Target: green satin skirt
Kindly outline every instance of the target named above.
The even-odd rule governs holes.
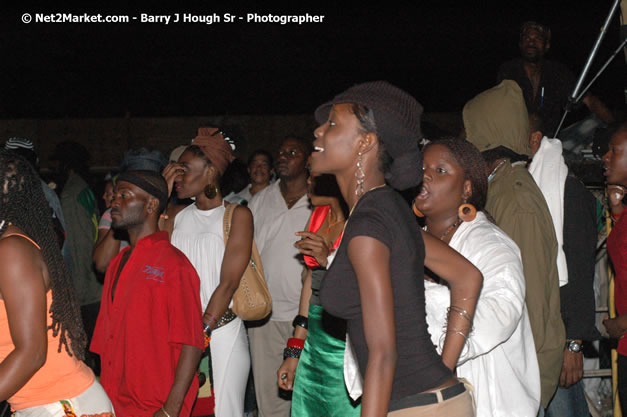
[[[309,305],[308,332],[304,347],[298,365],[293,388],[291,417],[360,417],[361,405],[352,401],[346,390],[343,375],[343,366],[345,342],[329,335],[322,327],[322,307],[317,305]]]

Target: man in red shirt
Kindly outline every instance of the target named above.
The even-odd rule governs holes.
[[[147,171],[129,171],[120,175],[116,184],[112,206],[112,227],[128,231],[130,246],[121,251],[111,262],[106,274],[101,306],[90,350],[100,355],[102,364],[101,383],[112,401],[117,416],[157,416],[162,417],[189,416],[198,391],[198,382],[195,374],[204,344],[199,291],[200,282],[195,270],[184,254],[169,243],[167,232],[158,232],[157,221],[167,202],[167,183],[158,173]]]

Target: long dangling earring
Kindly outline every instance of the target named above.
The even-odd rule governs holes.
[[[361,151],[359,152],[358,153],[358,157],[356,165],[357,165],[357,170],[355,173],[355,175],[357,182],[355,193],[358,197],[361,197],[364,193],[364,185],[363,185],[365,177],[365,172],[363,171],[362,164],[362,155]]]
[[[205,196],[209,199],[213,199],[217,196],[218,190],[215,184],[209,184],[207,185],[206,185],[203,191]]]
[[[414,199],[412,204],[412,208],[414,213],[417,217],[424,217],[424,214],[417,208],[416,203],[416,199]]]
[[[357,178],[357,186],[355,189],[355,193],[357,197],[361,197],[364,193],[364,179],[366,179],[366,174],[361,164],[361,150],[357,155],[357,171],[355,171],[355,178]]]
[[[458,216],[462,221],[466,222],[470,222],[474,220],[476,216],[477,211],[474,205],[470,204],[471,203],[464,202],[464,204],[460,205],[459,209],[458,210]]]

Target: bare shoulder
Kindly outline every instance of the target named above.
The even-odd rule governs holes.
[[[39,249],[29,240],[21,236],[13,235],[0,239],[0,288],[6,289],[6,285],[10,286],[14,284],[19,286],[28,285],[31,280],[39,280],[43,278],[43,269],[44,261]],[[23,233],[20,229],[14,228],[4,235],[11,233]]]

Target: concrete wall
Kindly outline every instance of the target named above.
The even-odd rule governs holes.
[[[94,172],[101,172],[118,166],[124,152],[129,149],[143,146],[158,149],[167,156],[172,149],[180,145],[188,143],[194,137],[199,126],[220,126],[235,139],[237,147],[235,154],[245,161],[250,153],[259,148],[266,149],[274,153],[284,137],[290,134],[313,139],[313,131],[317,125],[312,115],[258,115],[151,118],[136,117],[79,119],[34,119],[0,120],[0,145],[11,136],[26,137],[34,142],[41,161],[41,165],[45,172],[49,164],[49,157],[52,153],[56,143],[66,140],[76,141],[84,145],[91,154],[90,166]],[[424,121],[450,133],[454,133],[458,130],[455,115],[449,113],[425,114]]]
[[[9,137],[16,136],[28,138],[34,142],[44,170],[49,166],[49,157],[53,151],[56,143],[67,140],[72,140],[83,144],[91,154],[90,166],[97,171],[118,167],[123,154],[127,149],[144,146],[160,150],[167,156],[172,149],[180,145],[188,143],[195,136],[198,127],[204,125],[220,126],[235,139],[237,147],[235,153],[245,160],[255,149],[262,148],[274,152],[283,138],[289,134],[312,138],[316,124],[312,115],[265,115],[263,116],[203,116],[193,117],[147,118],[129,117],[121,118],[79,119],[62,119],[48,120],[36,119],[0,120],[0,143],[4,143]]]

